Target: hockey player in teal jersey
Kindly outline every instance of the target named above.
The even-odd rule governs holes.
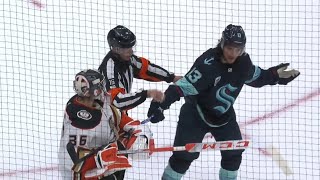
[[[254,87],[261,87],[265,85],[285,85],[295,79],[301,73],[297,70],[286,70],[290,63],[286,63],[278,65],[265,70],[257,66],[253,65],[248,53],[245,52],[246,38],[245,33],[241,26],[229,24],[223,31],[221,40],[215,48],[211,48],[198,57],[193,65],[185,76],[174,84],[169,86],[165,93],[165,98],[161,103],[155,102],[151,103],[148,113],[149,117],[153,116],[150,122],[155,123],[164,120],[163,110],[168,109],[173,102],[180,100],[180,97],[185,97],[185,102],[181,108],[174,142],[174,146],[182,146],[188,143],[200,143],[207,132],[211,132],[216,141],[233,140],[240,140],[242,138],[233,105],[244,84]],[[164,180],[179,180],[186,172],[193,161],[198,158],[200,153],[178,152],[173,152],[168,164],[164,171],[162,178]],[[237,179],[237,173],[241,163],[243,150],[233,150],[229,151],[221,151],[221,167],[219,173],[220,180],[233,180]]]

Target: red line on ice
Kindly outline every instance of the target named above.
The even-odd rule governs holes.
[[[320,88],[315,91],[297,100],[292,103],[281,108],[277,110],[275,110],[260,117],[257,117],[250,120],[249,121],[239,125],[242,127],[253,124],[260,123],[260,122],[269,118],[271,118],[283,112],[289,111],[288,110],[300,105],[300,104],[305,102],[315,97],[320,95]]]
[[[16,176],[17,174],[32,173],[36,173],[46,171],[51,171],[58,170],[58,167],[56,166],[51,166],[53,167],[37,168],[25,170],[16,170],[3,173],[0,173],[0,177]]]
[[[240,124],[240,128],[249,125],[255,124],[265,120],[269,118],[271,118],[283,112],[289,111],[288,110],[300,105],[300,104],[305,102],[315,97],[320,95],[320,89],[317,89],[317,90],[295,101],[294,102],[279,109],[266,114],[260,117],[257,117],[250,120],[249,121],[242,124]],[[266,149],[264,148],[259,148],[255,148],[259,150],[259,152],[267,156],[269,156],[270,155]],[[244,139],[249,139],[250,137],[250,136],[243,133],[242,134],[244,137]]]

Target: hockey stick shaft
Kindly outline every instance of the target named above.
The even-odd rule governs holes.
[[[232,140],[230,141],[221,141],[210,143],[189,143],[184,146],[173,146],[154,148],[148,149],[128,150],[118,151],[118,154],[132,154],[146,152],[152,153],[155,152],[159,152],[178,151],[199,152],[200,152],[204,150],[233,150],[246,149],[249,145],[249,141],[247,140]]]

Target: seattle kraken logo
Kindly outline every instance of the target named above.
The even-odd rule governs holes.
[[[222,114],[226,112],[234,102],[235,100],[235,98],[228,94],[227,95],[227,91],[234,92],[237,88],[232,86],[229,84],[223,86],[217,90],[216,95],[217,100],[224,104],[225,104],[225,108],[224,106],[219,106],[213,107]]]

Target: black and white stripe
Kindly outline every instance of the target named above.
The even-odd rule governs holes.
[[[133,93],[122,94],[120,93],[116,96],[113,102],[113,105],[122,110],[125,110],[135,108],[133,107],[137,106],[145,101],[147,96],[147,92],[146,90],[143,90]]]
[[[125,94],[120,93],[114,98],[113,105],[118,108],[122,110],[125,110],[133,108],[138,105],[144,102],[147,96],[147,92],[145,91],[140,91],[132,93],[131,91],[133,80],[134,75],[133,74],[133,68],[130,63],[131,62],[127,62],[127,67],[125,70],[123,66],[125,64],[120,64],[117,59],[113,60],[115,59],[109,52],[98,69],[102,72],[106,79],[106,88],[108,91],[112,91],[112,89],[117,88],[122,88],[125,90]]]

